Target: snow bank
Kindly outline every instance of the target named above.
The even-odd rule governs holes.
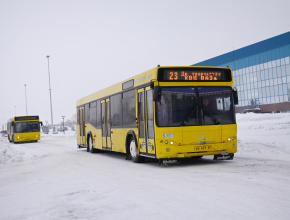
[[[4,140],[2,138],[0,141],[0,164],[8,164],[14,162],[19,162],[23,161],[23,158],[24,152],[20,152],[15,150],[12,146],[2,141]]]
[[[72,130],[65,131],[65,133],[61,132],[59,132],[56,134],[52,134],[51,129],[49,134],[47,134],[41,133],[41,138],[54,137],[59,137],[72,138],[76,138],[76,131],[72,131]]]
[[[257,156],[261,156],[278,157],[286,159],[290,159],[290,150],[289,146],[290,132],[290,113],[270,114],[262,114],[249,113],[245,114],[236,114],[238,129],[238,154],[249,154]]]

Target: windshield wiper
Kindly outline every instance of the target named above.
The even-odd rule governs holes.
[[[206,115],[203,113],[203,116],[205,116],[209,117],[212,121],[213,123],[217,125],[221,124],[217,118],[210,112],[209,112],[207,108],[203,108],[202,111],[204,111],[208,114]]]
[[[188,115],[189,116],[186,116],[184,120],[181,122],[180,126],[187,125],[188,121],[193,117],[194,117],[194,115],[196,111],[196,107],[194,106],[191,111]]]

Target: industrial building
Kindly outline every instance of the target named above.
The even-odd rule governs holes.
[[[290,32],[288,32],[239,49],[198,63],[191,65],[194,66],[215,66],[224,67],[228,66],[232,68],[234,79],[234,86],[237,89],[239,97],[239,104],[236,108],[236,112],[242,113],[251,111],[265,113],[277,113],[290,112]]]

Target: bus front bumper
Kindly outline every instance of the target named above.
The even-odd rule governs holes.
[[[183,145],[179,146],[167,144],[166,145],[164,144],[157,146],[157,157],[158,159],[167,158],[178,158],[195,157],[207,155],[223,155],[225,151],[229,153],[227,154],[232,154],[237,152],[237,141],[235,140],[236,141],[231,141],[227,143],[206,144],[202,145]]]
[[[15,137],[15,142],[22,142],[35,141],[40,140],[40,134],[29,134],[31,135],[23,134],[16,134]]]

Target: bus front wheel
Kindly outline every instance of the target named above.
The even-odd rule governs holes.
[[[130,145],[129,147],[131,158],[134,163],[139,163],[144,162],[145,158],[139,155],[137,146],[133,137],[131,137]]]

